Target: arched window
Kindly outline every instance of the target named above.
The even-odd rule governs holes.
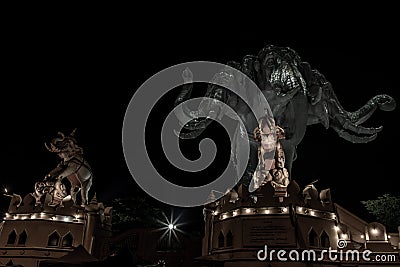
[[[73,241],[73,237],[71,233],[69,233],[63,237],[62,242],[62,247],[72,247]]]
[[[224,236],[222,232],[223,231],[221,231],[218,237],[218,248],[220,248],[224,247]]]
[[[330,246],[330,240],[328,234],[324,231],[323,231],[320,238],[321,243],[321,247],[325,248],[329,248]]]
[[[14,229],[9,235],[8,238],[7,244],[10,245],[16,244],[15,243],[17,235]]]
[[[226,238],[226,246],[229,247],[233,246],[233,236],[231,231],[229,231]]]
[[[49,236],[48,241],[48,246],[51,247],[58,247],[59,245],[60,236],[56,231],[54,232]]]
[[[318,246],[318,236],[312,227],[308,235],[309,243],[309,245],[314,247]]]
[[[18,244],[19,245],[25,245],[27,238],[27,234],[25,230],[19,235]]]

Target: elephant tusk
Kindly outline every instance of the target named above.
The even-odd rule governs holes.
[[[332,126],[333,129],[337,132],[340,137],[344,139],[353,143],[367,143],[372,141],[376,139],[377,137],[377,133],[367,136],[357,136],[349,133],[343,130],[336,127],[337,126]]]
[[[56,147],[55,147],[53,143],[50,143],[51,147],[51,152],[56,152],[57,153],[61,151],[61,150]]]
[[[378,127],[369,127],[371,128],[364,127],[360,125],[357,125],[351,122],[350,119],[346,118],[345,119],[342,115],[339,115],[335,116],[335,120],[336,118],[341,126],[342,124],[343,129],[349,130],[357,134],[364,134],[371,135],[369,134],[379,133],[383,128],[382,126]]]
[[[58,134],[63,138],[60,140],[64,140],[65,139],[65,135],[61,132],[58,132]]]
[[[178,120],[181,124],[181,125],[185,125],[190,121],[194,119],[196,119],[196,117],[190,115],[190,112],[185,107],[185,111],[182,104],[174,109],[174,113]]]
[[[54,151],[50,148],[49,147],[47,144],[48,143],[44,143],[45,146],[48,151],[52,152]]]
[[[175,130],[174,131],[175,135],[179,137],[181,139],[194,139],[201,135],[201,133],[206,129],[198,129],[198,130],[186,133],[179,132]]]

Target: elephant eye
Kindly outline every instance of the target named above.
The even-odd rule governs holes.
[[[272,58],[268,58],[270,59],[267,59],[265,63],[267,67],[273,67],[275,64],[275,60]]]

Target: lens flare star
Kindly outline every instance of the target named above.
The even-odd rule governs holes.
[[[172,247],[172,242],[175,241],[179,243],[180,241],[177,232],[184,233],[185,233],[180,227],[186,224],[179,221],[181,220],[182,214],[179,214],[175,219],[173,210],[171,210],[171,214],[169,218],[163,212],[162,214],[164,218],[164,220],[156,220],[163,226],[156,230],[157,231],[164,231],[164,232],[160,238],[160,240],[165,239],[163,238],[168,238],[168,246]]]

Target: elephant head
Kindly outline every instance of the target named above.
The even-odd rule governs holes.
[[[309,81],[310,85],[319,90],[321,96],[309,106],[308,125],[319,123],[323,124],[326,129],[330,127],[336,131],[338,135],[348,141],[355,143],[366,143],[376,139],[378,133],[382,130],[382,126],[378,127],[363,127],[361,124],[371,117],[375,110],[378,108],[384,111],[392,111],[396,106],[396,101],[390,96],[385,94],[373,96],[364,106],[353,112],[349,112],[344,109],[337,98],[330,82],[326,80],[324,76],[316,70],[312,70],[312,75]]]
[[[262,90],[271,91],[278,96],[284,96],[297,91],[306,92],[306,84],[302,74],[300,73],[301,62],[300,58],[294,50],[286,47],[277,47],[272,45],[268,45],[259,52],[258,59],[254,63],[254,67],[256,74],[257,83]]]
[[[191,110],[183,102],[191,98],[193,87],[192,81],[193,75],[189,69],[185,69],[182,75],[185,83],[181,92],[175,102],[175,106],[179,106],[175,111],[176,116],[187,132],[182,131],[180,134],[180,138],[185,139],[190,139],[199,136],[214,119],[227,115],[233,118],[226,109],[223,104],[226,104],[234,109],[238,104],[238,100],[235,94],[234,94],[224,87],[234,88],[239,91],[242,86],[239,75],[234,75],[231,68],[226,68],[215,74],[209,84],[205,95],[195,110]]]
[[[66,136],[61,132],[58,133],[60,137],[59,137],[52,139],[49,145],[45,143],[45,146],[47,150],[53,153],[57,153],[60,157],[66,161],[76,155],[80,155],[83,153],[82,148],[77,145],[74,136],[76,129],[74,129],[70,134]]]
[[[395,108],[396,102],[391,96],[383,94],[372,97],[367,103],[356,111],[350,113],[344,109],[336,96],[331,84],[318,70],[312,69],[308,62],[303,62],[297,53],[289,48],[270,45],[261,50],[257,58],[253,58],[250,63],[242,64],[245,69],[245,73],[249,73],[260,87],[267,99],[276,120],[277,124],[285,128],[288,137],[294,146],[301,141],[305,132],[305,126],[320,123],[326,128],[330,127],[336,131],[340,137],[355,143],[365,143],[374,140],[383,127],[374,127],[368,128],[361,126],[374,112],[378,108],[385,111],[390,111]]]

